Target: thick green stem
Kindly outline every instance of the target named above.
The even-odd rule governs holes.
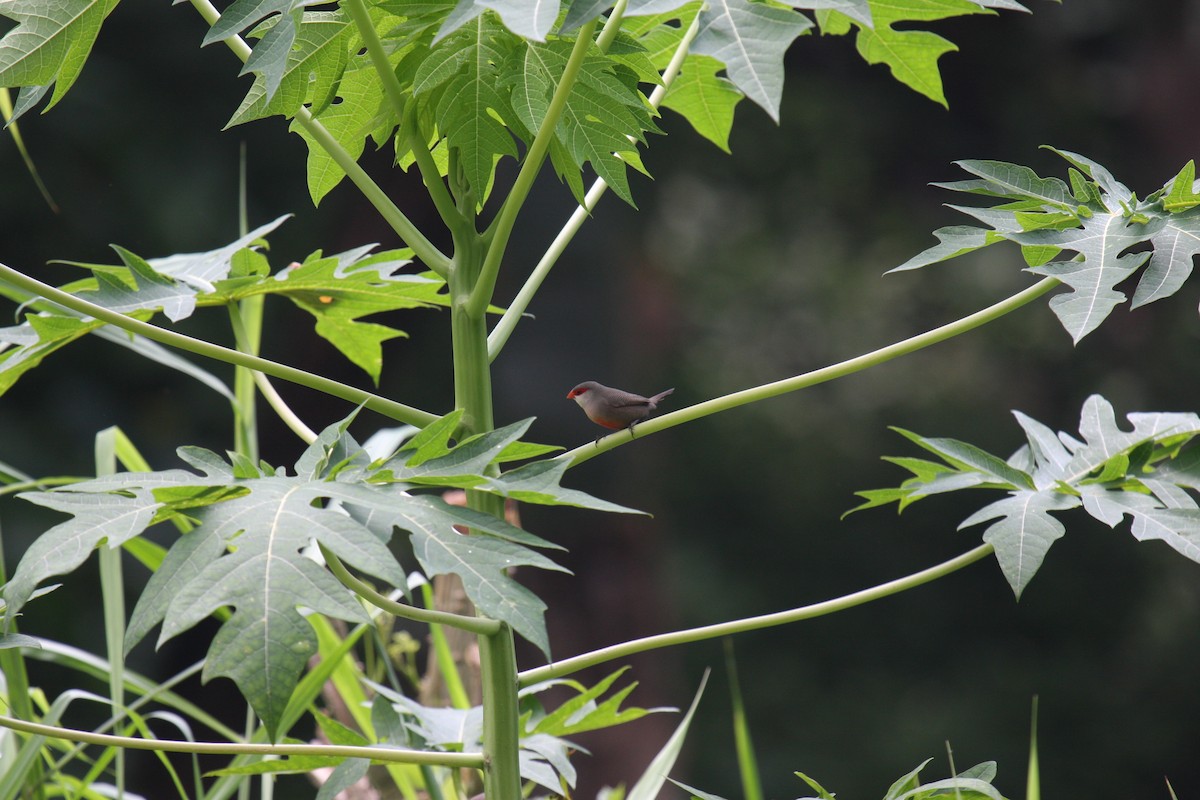
[[[312,373],[158,327],[97,305],[43,283],[0,263],[0,280],[52,301],[72,310],[164,344],[209,358],[259,371],[358,404],[396,420],[421,427],[437,419],[435,415]]]
[[[478,636],[483,710],[483,750],[486,761],[484,776],[484,795],[490,800],[520,800],[519,742],[515,650],[512,629],[504,623],[496,633]],[[472,314],[469,308],[472,290],[478,282],[483,260],[482,237],[456,237],[455,263],[450,282],[456,408],[463,409],[463,434],[481,433],[494,429],[489,361],[487,356],[486,321],[482,315]],[[503,498],[486,493],[467,491],[468,507],[504,518]]]
[[[518,687],[513,634],[510,626],[504,625],[501,631],[492,635],[479,637],[481,665],[483,716],[483,737],[485,758],[484,795],[489,800],[518,800],[521,796],[521,781],[519,767],[519,724]]]
[[[235,450],[256,462],[259,456],[258,447],[256,378],[262,378],[261,374],[238,366],[235,373]],[[259,356],[265,298],[261,295],[246,298],[240,302],[229,304],[229,311],[238,349],[251,355]],[[248,235],[246,144],[243,140],[240,150],[238,206],[239,236]]]
[[[121,548],[103,546],[98,548],[106,647],[111,670],[109,676],[109,695],[114,716],[119,717],[128,713],[125,703],[124,684],[125,607]],[[118,471],[117,454],[119,430],[111,427],[97,434],[94,445],[94,454],[97,477],[113,476]],[[125,755],[123,750],[117,749],[114,755],[116,785],[118,798],[125,797]]]
[[[1048,277],[1021,292],[976,313],[923,333],[842,362],[785,379],[722,396],[637,424],[636,439],[653,433],[743,405],[763,400],[846,376],[916,351],[977,328],[1025,305],[1061,285],[1057,279]],[[596,442],[578,447],[557,457],[573,466],[630,441],[636,436],[627,430],[604,437]]]
[[[711,639],[739,633],[792,623],[825,615],[867,603],[928,583],[976,562],[992,554],[995,549],[989,544],[983,544],[961,555],[925,570],[845,596],[785,611],[637,639],[584,654],[520,673],[518,677],[519,686],[524,687],[577,672],[585,668],[650,650]]]

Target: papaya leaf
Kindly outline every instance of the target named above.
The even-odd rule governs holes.
[[[222,13],[220,18],[207,32],[202,42],[203,47],[218,42],[232,35],[240,34],[248,28],[276,15],[282,17],[279,22],[285,24],[294,13],[308,6],[321,4],[327,0],[235,0]]]
[[[502,86],[501,64],[505,62],[509,52],[519,41],[488,14],[475,18],[436,45],[421,62],[414,77],[412,89],[414,96],[434,110],[437,128],[445,137],[450,148],[457,150],[464,173],[470,185],[480,198],[484,198],[498,158],[518,156],[516,146],[506,124],[511,124],[515,113]]]
[[[691,46],[691,53],[713,57],[724,65],[729,80],[745,95],[765,110],[772,119],[778,122],[783,83],[783,56],[794,40],[811,29],[814,22],[791,9],[753,0],[714,0],[703,5],[699,18],[699,30]]]
[[[1150,240],[1154,251],[1140,279],[1131,304],[1132,309],[1175,294],[1184,284],[1191,275],[1195,256],[1200,253],[1200,209],[1193,209],[1173,214],[1165,219],[1162,228],[1152,235]]]
[[[534,703],[536,695],[555,686],[566,686],[578,693],[564,702],[551,712],[546,712],[539,704],[523,713],[523,729],[530,734],[545,734],[556,738],[614,726],[638,719],[650,713],[678,710],[671,708],[642,709],[634,707],[621,709],[621,704],[637,686],[636,682],[621,688],[602,701],[597,702],[629,668],[623,666],[590,688],[574,680],[551,680],[528,687],[520,692],[526,707]]]
[[[1049,246],[1078,253],[1079,260],[1055,262],[1028,269],[1033,273],[1057,278],[1074,291],[1051,297],[1050,306],[1076,343],[1099,325],[1115,307],[1125,301],[1126,296],[1113,288],[1144,265],[1151,255],[1147,252],[1131,253],[1129,249],[1153,237],[1163,226],[1161,219],[1147,225],[1127,222],[1123,213],[1103,213],[1084,219],[1081,227],[1064,230],[1045,230],[1015,235],[1012,239],[1022,245]]]
[[[307,101],[320,109],[328,104],[347,64],[349,23],[339,12],[306,12],[297,25],[289,14],[276,18],[283,20],[270,28],[254,49],[241,74],[254,73],[256,77],[253,85],[226,127],[278,114],[291,118]]]
[[[986,7],[994,4],[965,0],[891,0],[887,3],[875,2],[870,3],[871,25],[866,24],[860,17],[849,16],[837,11],[824,11],[819,16],[824,34],[847,34],[853,27],[857,28],[856,45],[858,52],[868,64],[886,64],[896,80],[943,106],[947,105],[938,65],[941,55],[958,50],[955,45],[939,35],[923,30],[914,30],[904,23],[932,21],[971,14],[994,13]],[[1014,10],[1025,10],[1014,3],[1006,3],[1002,7]]]
[[[983,540],[993,546],[1003,572],[1018,599],[1030,580],[1042,563],[1052,543],[1064,535],[1065,527],[1048,512],[1066,510],[1079,506],[1081,501],[1071,495],[1024,490],[1012,492],[1009,496],[979,510],[960,523],[959,529],[997,519],[983,534]]]
[[[314,110],[314,116],[352,158],[357,160],[364,152],[367,135],[371,132],[380,102],[378,77],[366,55],[350,57],[330,100],[337,100]],[[322,198],[341,182],[346,174],[326,149],[317,142],[305,127],[293,121],[289,129],[303,138],[308,148],[306,171],[308,190],[314,206],[318,206]]]
[[[47,110],[57,104],[78,78],[105,19],[116,6],[119,0],[64,0],[47,4],[42,0],[13,0],[0,5],[0,15],[18,23],[0,39],[0,87],[23,87],[10,120],[15,120],[41,98],[50,86],[54,85],[54,92],[47,106]]]
[[[409,736],[423,743],[424,747],[455,752],[480,752],[482,748],[482,707],[463,709],[426,707],[386,686],[375,686],[379,696],[387,700],[387,706],[377,701],[372,710],[376,727],[390,730],[407,729]],[[569,759],[569,754],[580,747],[539,727],[523,724],[520,729],[519,764],[521,777],[557,795],[561,794],[564,786],[574,788],[576,781],[576,772]],[[534,704],[533,695],[553,685],[568,685],[581,693],[567,703],[574,718],[593,720],[595,727],[611,727],[661,709],[625,709],[617,713],[612,698],[598,705],[594,702],[624,670],[620,670],[601,683],[600,688],[589,689],[573,681],[552,681],[522,690],[521,695],[524,707]],[[531,711],[525,711],[524,722],[529,723]],[[587,699],[576,705],[573,701],[585,695]],[[621,690],[617,705],[628,691]]]
[[[1168,182],[1169,190],[1162,200],[1164,209],[1173,213],[1177,213],[1187,211],[1200,204],[1200,193],[1197,193],[1195,166],[1194,160],[1189,160],[1173,180]]]
[[[397,586],[406,586],[407,574],[385,545],[397,527],[411,536],[413,552],[428,575],[452,573],[462,577],[467,594],[482,612],[506,623],[545,651],[548,647],[541,601],[507,574],[511,566],[559,567],[529,547],[552,547],[548,542],[487,514],[447,504],[437,497],[411,495],[404,484],[379,482],[370,458],[346,431],[350,418],[327,428],[297,460],[292,472],[235,458],[231,462],[201,448],[183,448],[179,455],[195,469],[113,475],[46,492],[22,494],[24,499],[73,515],[31,545],[5,591],[6,613],[16,614],[41,580],[73,570],[98,545],[119,546],[159,519],[186,512],[196,527],[176,541],[149,582],[131,617],[126,644],[130,649],[155,626],[161,624],[160,645],[224,607],[235,609],[213,640],[205,663],[204,680],[223,675],[234,680],[274,736],[304,663],[315,650],[316,640],[302,608],[359,623],[367,620],[361,606],[341,584],[305,554],[314,539],[352,566]],[[467,441],[457,463],[484,470],[529,423],[521,423],[504,432]]]
[[[935,184],[949,190],[1003,199],[992,207],[949,206],[991,227],[951,226],[934,232],[940,242],[891,271],[917,269],[962,255],[1005,239],[1020,245],[1030,272],[1056,278],[1072,290],[1052,297],[1049,305],[1076,343],[1101,324],[1127,296],[1115,287],[1142,269],[1132,302],[1133,308],[1176,294],[1192,274],[1194,256],[1200,253],[1200,211],[1191,200],[1195,189],[1194,164],[1189,164],[1173,179],[1143,201],[1101,165],[1077,153],[1047,147],[1068,162],[1070,186],[1056,178],[1043,178],[1027,167],[1004,162],[972,160],[955,162],[976,178]]]
[[[410,264],[411,250],[386,251],[367,256],[368,247],[325,258],[318,252],[273,276],[251,281],[240,281],[216,297],[240,298],[257,294],[274,294],[286,297],[316,319],[315,331],[378,382],[382,368],[382,342],[407,334],[389,326],[361,321],[362,317],[396,310],[446,305],[444,282],[431,272],[419,275],[399,273]]]
[[[982,539],[994,546],[1003,573],[1018,599],[1042,563],[1051,545],[1065,534],[1065,526],[1053,515],[1078,507],[1112,528],[1129,516],[1133,536],[1140,541],[1160,539],[1189,559],[1200,562],[1200,505],[1193,494],[1200,494],[1200,447],[1187,447],[1200,432],[1200,416],[1190,413],[1128,413],[1132,431],[1120,428],[1111,404],[1098,394],[1086,399],[1080,415],[1079,437],[1055,431],[1019,412],[1013,412],[1028,441],[1006,461],[957,440],[929,438],[897,429],[906,438],[943,459],[945,466],[919,459],[888,459],[914,474],[898,487],[857,493],[866,501],[852,511],[898,502],[901,507],[923,496],[966,488],[1006,491],[1006,496],[979,509],[959,524],[959,529],[990,522]]]
[[[744,96],[731,81],[716,74],[722,69],[721,63],[713,58],[693,54],[686,58],[678,75],[663,101],[663,105],[684,116],[697,132],[712,142],[726,153],[730,152],[729,141],[736,105]]]

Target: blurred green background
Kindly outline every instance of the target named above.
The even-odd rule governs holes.
[[[587,378],[648,394],[675,385],[671,409],[838,361],[968,314],[1032,283],[1013,247],[914,273],[881,274],[933,243],[932,229],[966,220],[939,204],[963,200],[926,184],[960,177],[951,160],[995,157],[1065,177],[1065,164],[1037,146],[1048,143],[1096,158],[1144,197],[1173,175],[1200,150],[1200,4],[1194,0],[1032,2],[1033,12],[929,24],[961,48],[942,59],[949,111],[895,83],[883,67],[867,67],[845,37],[805,36],[791,50],[780,126],[747,102],[740,105],[728,157],[668,112],[644,159],[656,179],[634,178],[639,213],[608,197],[571,247],[494,368],[498,421],[537,416],[533,439],[575,447],[597,435],[564,393]],[[1009,410],[1018,409],[1060,430],[1075,431],[1084,398],[1102,392],[1119,411],[1198,410],[1196,364],[1199,290],[1194,281],[1174,297],[1130,314],[1125,305],[1075,348],[1042,300],[982,330],[863,374],[674,429],[588,462],[571,473],[571,485],[655,515],[628,519],[572,510],[525,509],[525,526],[571,549],[562,562],[577,574],[525,576],[551,606],[548,618],[558,657],[626,638],[808,604],[907,574],[974,547],[982,530],[955,531],[979,497],[931,498],[902,515],[879,509],[839,520],[858,490],[896,484],[904,474],[878,457],[916,453],[886,425],[968,440],[1006,456],[1023,441]],[[807,796],[796,769],[846,798],[881,796],[892,780],[932,755],[929,777],[945,776],[947,739],[959,768],[996,758],[1005,794],[1022,797],[1031,697],[1040,695],[1043,797],[1166,798],[1165,775],[1182,799],[1200,797],[1200,568],[1159,543],[1142,545],[1077,513],[1018,605],[991,560],[902,596],[823,619],[737,638],[742,687],[769,797]],[[126,2],[112,15],[78,84],[57,109],[21,120],[25,139],[62,212],[46,209],[7,138],[0,140],[0,261],[59,284],[78,274],[48,260],[115,261],[110,242],[147,257],[214,248],[236,238],[238,149],[248,149],[250,224],[295,214],[270,240],[272,265],[370,242],[399,243],[349,187],[339,187],[314,210],[304,185],[304,145],[279,118],[220,132],[251,82],[222,47],[198,48],[205,26],[188,6]],[[96,339],[54,355],[0,400],[0,459],[33,474],[87,473],[95,431],[120,424],[157,467],[178,466],[173,449],[187,443],[223,450],[231,444],[229,408],[215,393]],[[706,666],[716,668],[676,777],[725,797],[740,797],[719,641],[632,658],[639,706],[686,705]],[[432,411],[450,408],[448,315],[427,310],[396,323],[412,335],[386,344],[382,393]],[[580,797],[637,776],[676,722],[660,714],[609,734],[582,737]],[[102,650],[94,561],[27,610],[23,630]],[[541,182],[522,217],[501,280],[499,302],[510,297],[572,209],[569,192],[551,176]],[[363,385],[368,381],[313,332],[307,316],[283,304],[268,307],[265,355]],[[366,166],[436,242],[446,244],[416,177],[389,170],[385,152],[367,155]],[[0,507],[9,570],[38,532],[57,521],[49,512],[6,497]],[[200,656],[210,631],[198,630],[161,650],[141,644],[130,666],[161,677]],[[282,393],[315,428],[345,416],[347,405],[286,385]],[[291,464],[302,447],[282,426],[264,419],[264,457]],[[196,695],[240,722],[231,685],[221,680]],[[219,314],[187,321],[182,328],[228,341]],[[362,414],[352,430],[361,440],[386,421]],[[74,678],[47,668],[32,679],[52,688]]]

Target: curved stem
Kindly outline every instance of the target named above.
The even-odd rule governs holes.
[[[93,733],[86,731],[23,721],[7,716],[0,716],[0,727],[56,739],[129,749],[202,754],[235,755],[320,756],[350,758],[368,758],[372,760],[393,763],[425,764],[451,767],[480,769],[484,767],[484,758],[481,754],[406,750],[392,747],[294,744],[214,743],[146,739]]]
[[[168,330],[102,307],[43,283],[0,263],[0,279],[70,309],[169,346],[228,363],[245,367],[364,406],[392,419],[422,427],[437,419],[435,415],[312,373]]]
[[[961,555],[937,565],[901,578],[834,599],[785,611],[637,639],[522,672],[517,676],[520,686],[525,687],[547,680],[574,673],[585,668],[649,650],[710,639],[815,618],[877,600],[928,583],[980,560],[995,552],[992,544],[983,544]]]
[[[307,444],[311,444],[318,437],[317,433],[307,426],[282,398],[266,376],[261,371],[249,370],[255,386],[285,425]],[[250,346],[250,339],[237,305],[230,304],[230,314],[233,331],[240,351],[257,354]],[[257,299],[262,300],[261,295]]]
[[[330,551],[322,544],[318,543],[321,553],[334,576],[358,596],[382,610],[395,616],[426,623],[447,625],[479,634],[489,635],[498,632],[502,623],[482,617],[471,617],[398,603],[385,596],[363,581],[350,573],[336,555]]]
[[[826,382],[849,375],[916,351],[979,327],[1023,306],[1052,290],[1060,284],[1057,279],[1048,277],[1024,290],[980,311],[926,332],[842,362],[785,379],[722,396],[667,414],[638,423],[636,430],[637,438],[720,412]],[[568,461],[574,466],[602,453],[633,440],[632,432],[624,430],[562,454],[556,458]]]
[[[430,269],[445,277],[450,265],[450,259],[428,240],[391,200],[356,161],[312,114],[307,107],[301,106],[294,118],[337,164],[398,235]],[[222,16],[209,0],[190,0],[192,5],[210,26],[214,25]],[[234,35],[222,40],[243,63],[250,57],[251,49],[241,37]]]
[[[467,310],[472,317],[482,317],[491,299],[505,250],[517,217],[549,150],[557,125],[592,41],[592,37],[597,21],[593,20],[580,27],[576,41],[534,140],[527,152],[521,168],[490,232],[490,242],[479,277],[473,286]]]
[[[609,187],[604,178],[597,178],[587,193],[582,206],[577,207],[529,276],[515,298],[487,338],[489,360],[494,360],[503,348],[543,282]],[[654,89],[649,99],[651,107],[658,109],[679,72],[688,53],[691,44],[699,30],[697,17],[683,36],[670,62],[662,74],[662,84]],[[610,29],[607,23],[601,38]]]
[[[303,441],[307,444],[311,444],[318,438],[318,434],[304,423],[302,419],[297,415],[280,395],[266,375],[259,371],[252,371],[254,382],[259,391],[284,424]]]

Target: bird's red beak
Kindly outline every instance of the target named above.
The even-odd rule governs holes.
[[[587,392],[587,389],[579,389],[577,388],[570,391],[566,397],[566,399],[572,399]]]

